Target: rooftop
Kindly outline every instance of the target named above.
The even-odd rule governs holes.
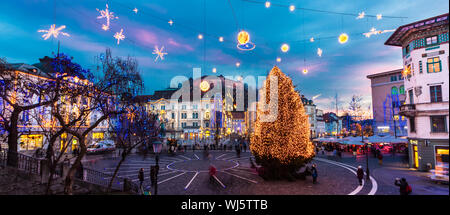
[[[449,21],[449,13],[446,13],[441,15],[422,20],[412,23],[401,26],[396,29],[396,30],[389,38],[385,43],[385,45],[398,46],[402,46],[402,41],[404,37],[414,33],[422,31],[427,30],[430,28],[439,26],[443,25],[447,25],[448,27]]]
[[[369,79],[377,78],[378,77],[387,76],[389,75],[401,73],[404,70],[402,69],[395,69],[397,70],[392,70],[384,72],[377,73],[365,76]]]

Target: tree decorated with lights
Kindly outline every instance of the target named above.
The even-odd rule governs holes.
[[[309,122],[299,95],[295,90],[291,79],[284,74],[278,67],[274,67],[269,74],[263,86],[260,90],[260,95],[265,95],[265,99],[260,102],[257,112],[257,117],[254,129],[254,134],[251,139],[251,143],[250,148],[258,164],[262,166],[263,171],[260,171],[260,175],[266,179],[284,179],[282,178],[292,179],[300,168],[314,157],[314,147],[310,140],[310,129]],[[275,119],[269,121],[263,120],[261,117],[274,108],[279,109]],[[270,88],[274,89],[278,88],[278,100],[275,104],[279,107],[271,107],[274,105],[270,101]],[[267,111],[262,110],[261,105],[265,102],[270,104]],[[270,84],[271,80],[278,80],[277,86]]]

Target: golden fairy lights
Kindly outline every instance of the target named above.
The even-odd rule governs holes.
[[[271,6],[271,3],[268,1],[265,2],[265,7],[268,8]]]
[[[198,37],[198,39],[202,40],[203,39],[203,35],[201,34],[199,34]]]
[[[115,16],[114,13],[109,10],[108,4],[106,4],[106,9],[102,10],[97,9],[97,10],[100,14],[101,15],[97,17],[97,19],[101,19],[105,18],[107,23],[102,25],[102,29],[106,31],[109,30],[110,26],[110,21],[114,19],[118,19],[120,17]]]
[[[314,155],[314,147],[309,138],[310,134],[310,125],[299,95],[295,90],[291,79],[284,74],[278,67],[274,67],[269,74],[261,90],[261,94],[265,94],[267,99],[270,93],[271,77],[275,77],[278,81],[278,96],[278,104],[270,103],[268,109],[277,109],[278,113],[274,122],[265,122],[261,121],[261,117],[265,112],[258,108],[256,121],[254,127],[254,134],[251,138],[250,148],[253,154],[257,157],[264,159],[269,157],[284,165],[298,164],[298,162],[308,162]],[[265,93],[263,90],[265,87]]]
[[[245,44],[249,42],[250,40],[250,34],[249,36],[248,32],[244,31],[240,31],[237,36],[237,41],[238,39],[239,44]]]
[[[200,87],[201,91],[205,92],[209,90],[210,89],[210,85],[207,81],[203,81],[200,83]]]

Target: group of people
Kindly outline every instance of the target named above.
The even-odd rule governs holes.
[[[156,183],[156,178],[159,172],[159,165],[154,165],[156,166],[151,166],[150,171],[150,179],[151,185],[149,186],[153,187],[155,186],[157,182]],[[139,187],[142,193],[145,194],[147,193],[150,194],[150,191],[148,190],[144,191],[143,186],[144,181],[145,179],[144,172],[144,168],[140,168],[139,172],[138,173],[138,178],[140,183]]]

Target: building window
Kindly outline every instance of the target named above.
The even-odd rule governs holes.
[[[405,54],[409,54],[410,52],[410,45],[408,44],[405,49]]]
[[[431,102],[442,102],[442,96],[441,85],[436,85],[438,86],[430,86],[430,94]]]
[[[161,110],[165,110],[165,105],[161,105]]]
[[[391,82],[397,81],[397,76],[391,76]]]
[[[197,119],[198,119],[198,113],[193,113],[192,116],[192,118]]]
[[[181,118],[183,119],[187,119],[187,113],[181,113]]]
[[[404,84],[403,86],[402,84],[399,88],[399,93],[403,95],[405,94]]]
[[[427,46],[434,45],[438,43],[438,38],[437,36],[433,36],[431,37],[427,37],[426,40],[426,44]]]
[[[209,104],[206,104],[206,109],[209,109]]]
[[[193,105],[193,109],[196,110],[197,109],[197,105]]]
[[[419,61],[419,73],[423,73],[423,70],[422,61]]]
[[[410,132],[416,132],[415,123],[415,117],[411,117],[409,118],[410,124]]]
[[[198,127],[198,122],[193,122],[193,126],[196,127]]]
[[[446,116],[432,116],[430,117],[431,125],[431,132],[435,133],[436,132],[447,132],[446,121]]]
[[[205,127],[209,127],[209,122],[205,122]]]
[[[432,58],[428,58],[427,61],[427,69],[428,73],[434,73],[441,72],[441,62],[439,58],[440,57],[434,57]]]
[[[398,80],[403,80],[404,79],[402,75],[400,75],[402,74],[398,75]]]
[[[175,113],[171,113],[171,118],[174,119],[175,119]]]
[[[394,86],[394,87],[391,88],[391,95],[398,95],[398,88]]]
[[[413,91],[413,89],[412,89],[408,91],[409,100],[409,104],[414,104]]]
[[[181,127],[184,128],[186,127],[186,123],[184,121],[182,124],[181,122]]]
[[[182,110],[186,110],[186,105],[182,105]]]

